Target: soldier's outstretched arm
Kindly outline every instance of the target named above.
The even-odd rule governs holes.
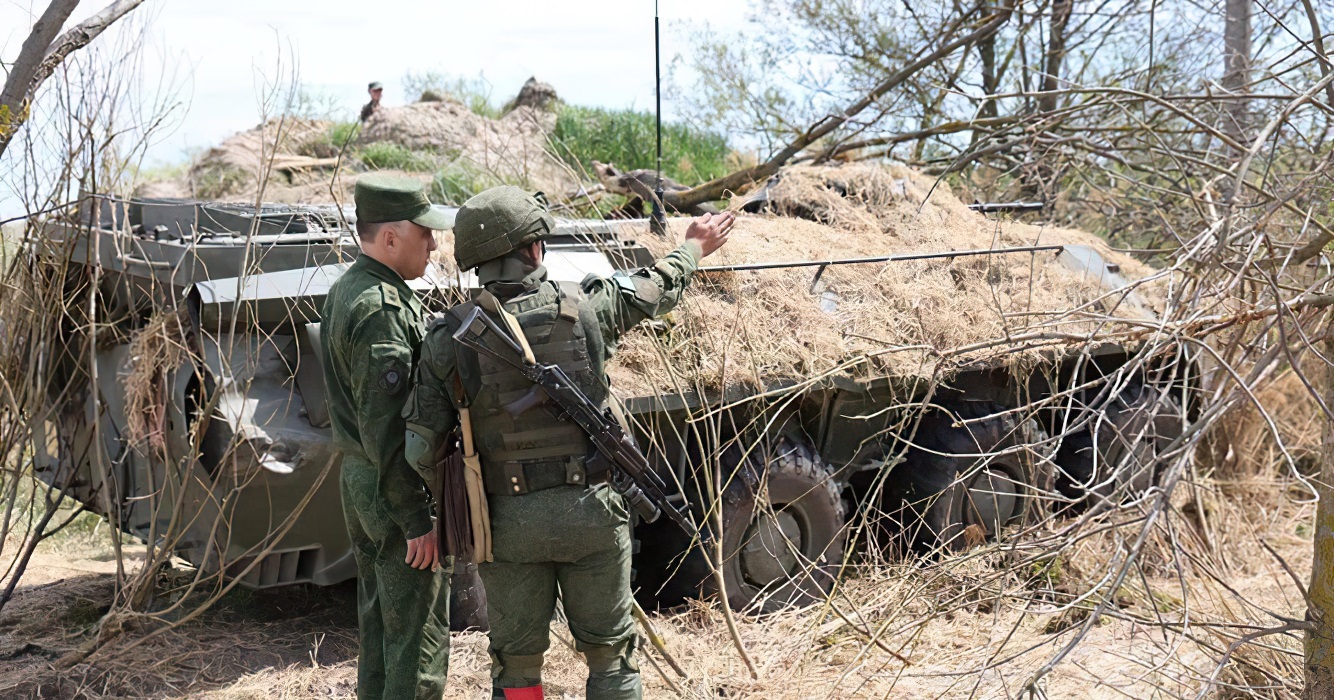
[[[627,275],[619,273],[609,278],[591,276],[582,282],[582,287],[597,315],[608,357],[613,353],[621,337],[632,328],[645,320],[668,313],[679,303],[700,261],[725,244],[735,222],[735,215],[730,212],[719,214],[706,214],[693,220],[687,229],[683,244],[648,267]]]
[[[456,425],[458,417],[452,397],[454,378],[457,374],[456,359],[451,332],[444,324],[436,324],[428,331],[421,347],[419,360],[415,372],[412,392],[402,412],[406,422],[405,453],[407,461],[427,483],[436,483],[436,456],[447,435]]]
[[[361,364],[353,373],[351,387],[361,429],[362,449],[379,471],[379,489],[391,519],[400,527],[409,540],[431,532],[430,503],[425,485],[404,458],[404,422],[401,415],[411,382],[412,353],[410,344],[400,319],[391,310],[380,310],[361,321],[353,332],[349,358]]]

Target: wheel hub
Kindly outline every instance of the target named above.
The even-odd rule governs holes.
[[[1017,514],[1016,509],[1020,506],[1015,483],[1004,472],[983,470],[969,483],[967,495],[969,500],[964,509],[963,517],[965,526],[975,524],[984,529],[989,536],[995,535],[997,530],[1008,522]]]
[[[748,582],[762,588],[778,580],[790,577],[797,569],[798,555],[803,545],[802,529],[797,519],[791,512],[764,512],[755,518],[744,534],[744,545],[739,553],[742,572]]]

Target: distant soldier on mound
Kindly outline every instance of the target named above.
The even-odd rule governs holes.
[[[362,107],[359,118],[360,122],[364,123],[374,114],[380,109],[380,105],[383,89],[382,84],[378,81],[374,81],[368,84],[368,93],[370,97],[370,101]]]

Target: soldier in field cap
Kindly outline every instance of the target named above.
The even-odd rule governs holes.
[[[437,246],[433,232],[453,226],[450,214],[430,204],[417,181],[378,174],[363,175],[355,184],[356,222],[362,254],[331,287],[322,308],[322,347],[326,387],[336,447],[343,453],[340,480],[344,514],[358,569],[358,612],[360,635],[357,697],[365,699],[442,698],[449,651],[449,562],[438,552],[427,487],[404,457],[404,420],[400,415],[409,391],[410,376],[424,332],[422,304],[405,281],[422,277]]]
[[[361,111],[359,120],[363,123],[367,121],[375,112],[379,110],[383,89],[382,84],[378,81],[374,81],[368,84],[368,93],[370,97],[370,101],[364,105]]]

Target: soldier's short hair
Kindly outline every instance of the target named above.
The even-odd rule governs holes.
[[[358,220],[355,225],[359,238],[364,242],[369,243],[373,242],[384,228],[391,225],[396,222],[380,222],[374,223]]]

